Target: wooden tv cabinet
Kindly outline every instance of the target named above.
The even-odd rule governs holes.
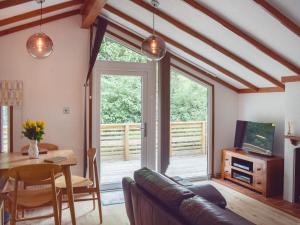
[[[244,151],[236,149],[222,149],[222,170],[221,175],[223,179],[226,179],[234,182],[263,194],[265,197],[269,197],[278,195],[282,195],[283,189],[284,162],[282,158],[275,156],[264,156],[252,153],[248,153]]]

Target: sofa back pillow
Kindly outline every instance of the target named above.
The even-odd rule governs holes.
[[[173,210],[178,210],[180,205],[183,200],[193,197],[195,195],[193,192],[178,184],[166,177],[162,175],[147,168],[143,168],[134,172],[134,178],[137,185],[143,189],[148,193],[167,207]]]

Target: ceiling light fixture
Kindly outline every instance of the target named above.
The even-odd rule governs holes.
[[[141,50],[144,55],[150,60],[158,61],[162,59],[165,56],[166,52],[166,45],[163,39],[157,35],[155,33],[155,19],[154,10],[153,12],[153,31],[152,35],[151,35],[142,42]],[[160,3],[156,0],[152,0],[151,3],[155,10],[158,8],[159,4]]]
[[[38,33],[36,33],[29,37],[28,41],[27,39],[26,47],[28,52],[33,58],[42,59],[48,57],[53,51],[53,43],[51,39],[51,38],[41,31],[42,23],[42,12],[43,14],[42,8],[42,4],[46,1],[44,0],[36,0],[37,3],[41,5],[40,12],[40,32]]]

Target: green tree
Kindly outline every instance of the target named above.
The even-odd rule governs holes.
[[[115,41],[109,38],[105,37],[101,45],[100,52],[98,55],[97,60],[110,61],[134,62],[141,63],[146,63],[148,59],[144,56],[134,51],[123,45],[122,45]]]
[[[139,77],[135,77],[108,75],[103,75],[101,81],[101,97],[102,123],[141,123],[141,80]]]
[[[171,72],[171,88],[170,92],[171,110],[171,121],[188,121],[203,120],[207,120],[207,96],[208,98],[207,88],[177,72],[173,70]]]

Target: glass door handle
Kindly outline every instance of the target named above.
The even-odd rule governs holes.
[[[144,138],[145,137],[147,137],[147,123],[143,123],[141,126],[141,131],[143,131]]]

